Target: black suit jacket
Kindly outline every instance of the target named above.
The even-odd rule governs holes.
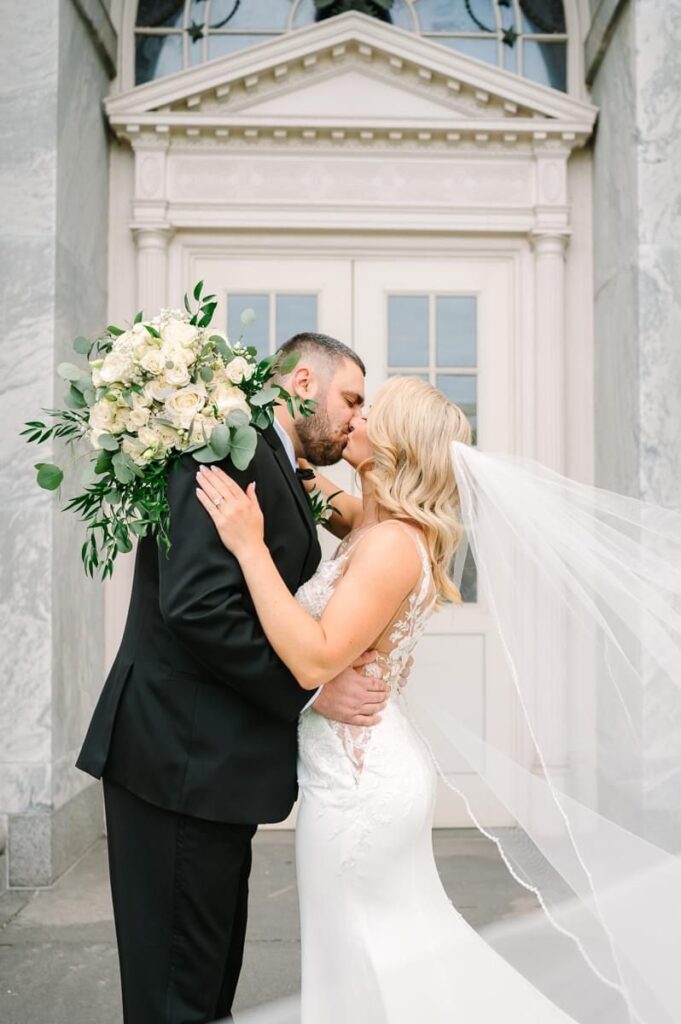
[[[76,766],[98,778],[103,776],[158,806],[210,820],[239,823],[271,822],[285,819],[296,797],[297,716],[312,695],[301,688],[270,647],[258,620],[237,561],[222,545],[215,527],[195,495],[197,464],[189,454],[169,473],[168,494],[171,511],[171,549],[168,555],[149,537],[138,545],[130,608],[121,646],[98,702]],[[265,520],[265,540],[281,574],[292,593],[315,572],[321,553],[307,499],[274,429],[260,435],[255,456],[246,472],[238,472],[227,459],[220,466],[243,487],[255,480]]]

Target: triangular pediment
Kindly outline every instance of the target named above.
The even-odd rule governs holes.
[[[404,130],[422,133],[475,128],[500,133],[519,130],[529,132],[540,128],[586,138],[596,118],[595,107],[450,50],[418,35],[401,30],[361,14],[351,13],[284,35],[273,40],[111,97],[105,105],[113,128],[123,135],[142,130],[185,131],[230,130],[273,131],[307,127],[310,132]]]

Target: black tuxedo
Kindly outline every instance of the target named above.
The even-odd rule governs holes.
[[[171,512],[171,550],[167,556],[150,538],[139,543],[129,614],[121,646],[96,708],[77,763],[85,772],[104,778],[113,891],[122,968],[126,1024],[168,1024],[210,1020],[229,1011],[241,957],[251,837],[257,823],[283,820],[296,798],[296,735],[298,715],[310,698],[267,644],[237,562],[225,549],[210,518],[195,495],[197,464],[187,455],[169,475],[168,495]],[[265,519],[265,539],[280,572],[292,593],[315,572],[321,554],[307,498],[274,429],[260,435],[255,456],[246,472],[239,472],[226,460],[220,467],[243,487],[254,480]],[[183,863],[190,847],[194,851],[180,884],[203,887],[189,896],[189,909],[209,904],[231,870],[235,880],[225,899],[224,926],[214,925],[210,944],[199,924],[185,926],[190,911],[167,926],[184,932],[162,957],[163,937],[159,935],[154,956],[160,956],[156,978],[147,953],[136,946],[136,930],[148,928],[149,916],[163,917],[161,903],[176,902],[179,873],[169,866]],[[167,989],[168,959],[177,945],[200,949],[200,963],[170,970],[170,975],[201,987],[204,994],[183,991],[177,1000]],[[205,848],[225,846],[239,861],[236,869],[219,856],[213,866]],[[209,947],[218,950],[212,981],[204,976]],[[152,987],[167,984],[155,1002],[144,1002]],[[224,971],[235,977],[226,984]]]

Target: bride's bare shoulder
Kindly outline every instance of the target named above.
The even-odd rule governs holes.
[[[378,571],[397,578],[406,585],[415,584],[419,577],[422,569],[422,562],[415,535],[419,533],[418,528],[396,520],[385,520],[365,532],[364,536],[358,537],[351,556],[351,566],[363,572]]]

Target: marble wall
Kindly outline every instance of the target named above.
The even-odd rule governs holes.
[[[681,241],[681,0],[631,0],[619,6],[608,47],[593,82],[593,96],[601,111],[594,149],[594,222],[597,445],[597,481],[670,507],[681,507],[681,261],[678,254]]]
[[[594,148],[595,396],[596,478],[599,484],[672,508],[681,509],[681,0],[632,0],[618,5],[605,52],[593,81],[593,96],[601,111]],[[648,751],[646,768],[651,780],[669,776],[666,744],[654,738],[669,736],[670,709],[641,695],[641,725]],[[668,786],[649,786],[646,799],[652,822],[657,814],[666,819],[681,797],[678,784],[672,776]],[[602,703],[601,713],[607,720],[610,709]]]
[[[33,462],[59,460],[58,451],[29,449],[18,436],[22,422],[61,399],[61,386],[54,373],[59,362],[72,356],[71,337],[97,329],[106,319],[108,141],[100,102],[110,80],[81,7],[70,0],[42,1],[28,5],[15,2],[3,9],[0,167],[2,283],[0,362],[3,419],[0,500],[4,527],[0,539],[0,570],[3,580],[0,631],[4,669],[0,685],[4,713],[0,718],[0,815],[8,838],[9,884],[17,885],[49,884],[102,829],[99,789],[72,766],[95,694],[102,682],[103,595],[99,585],[86,579],[78,558],[83,534],[75,520],[59,512],[60,499],[36,488]]]

